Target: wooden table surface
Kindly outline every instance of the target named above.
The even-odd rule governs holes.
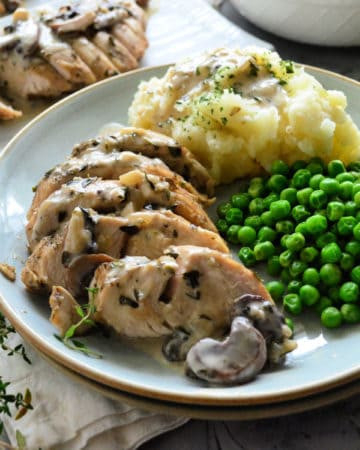
[[[347,400],[316,410],[285,417],[252,421],[214,421],[192,420],[180,428],[160,436],[141,446],[140,450],[275,450],[360,450],[360,395]],[[250,33],[273,44],[276,49],[284,59],[290,59],[302,63],[320,67],[340,73],[360,81],[360,47],[346,48],[322,47],[300,44],[283,39],[263,31],[251,24],[238,14],[228,2],[224,2],[220,10],[228,18]]]

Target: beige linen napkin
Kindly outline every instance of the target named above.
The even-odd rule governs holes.
[[[10,381],[11,393],[24,392],[28,387],[32,394],[32,402],[34,409],[30,411],[21,419],[17,421],[7,416],[2,417],[8,437],[12,445],[16,446],[15,430],[20,430],[26,439],[28,450],[82,450],[132,450],[137,448],[143,443],[157,435],[178,427],[185,423],[188,419],[159,414],[145,411],[109,399],[60,373],[46,362],[33,350],[26,345],[28,355],[32,362],[31,366],[16,355],[10,357],[4,352],[0,351],[0,371],[3,381]],[[13,347],[21,342],[20,336],[13,334],[7,343]]]

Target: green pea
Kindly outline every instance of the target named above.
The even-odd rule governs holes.
[[[225,218],[226,222],[230,225],[237,224],[241,224],[243,220],[243,213],[240,209],[236,208],[230,208],[226,213]]]
[[[309,187],[308,187],[298,190],[297,195],[297,199],[298,203],[306,206],[309,205],[310,197],[313,192],[313,189]]]
[[[267,264],[267,273],[271,276],[278,276],[280,273],[282,269],[282,266],[280,265],[279,256],[277,255],[275,255],[268,259]]]
[[[305,222],[301,222],[297,224],[294,231],[300,233],[304,235],[305,237],[309,235]]]
[[[318,174],[322,174],[324,169],[322,164],[318,161],[311,161],[306,167],[307,171],[308,169],[312,175]]]
[[[239,250],[238,255],[239,258],[246,267],[251,267],[255,265],[257,261],[256,260],[254,253],[254,251],[249,247],[243,247]]]
[[[252,215],[254,216],[249,216],[245,218],[244,223],[245,226],[249,226],[257,230],[262,226],[262,222],[260,216],[256,215]]]
[[[344,214],[347,216],[355,216],[357,211],[357,206],[355,202],[350,200],[344,204],[345,208],[345,210]]]
[[[293,232],[294,230],[294,224],[289,220],[284,220],[276,222],[275,228],[278,233],[287,234],[289,234]]]
[[[238,237],[238,242],[242,244],[247,246],[252,244],[255,242],[256,238],[256,231],[254,228],[247,226],[243,226],[238,230],[237,239]]]
[[[343,203],[338,201],[333,201],[328,203],[326,211],[327,213],[327,217],[332,221],[337,221],[344,215],[345,211],[345,207]]]
[[[309,203],[311,207],[315,209],[319,209],[323,207],[327,204],[328,199],[327,195],[324,191],[320,190],[314,190],[310,195],[309,199]]]
[[[272,213],[269,211],[264,211],[261,215],[261,221],[264,226],[272,227],[273,226],[275,222],[273,218]]]
[[[315,242],[317,247],[321,249],[327,245],[329,244],[337,241],[337,238],[335,234],[329,231],[324,233],[319,236],[317,236]]]
[[[283,306],[286,311],[294,315],[299,315],[302,311],[302,304],[299,295],[290,293],[284,296],[283,301]]]
[[[272,202],[279,200],[279,196],[277,193],[273,192],[268,195],[268,196],[263,199],[263,205],[265,209],[269,209]]]
[[[295,252],[300,250],[304,247],[305,243],[305,237],[300,233],[293,233],[288,236],[286,240],[286,247],[290,250]]]
[[[348,172],[343,172],[345,173],[340,173],[337,175],[336,176],[337,182],[338,180],[340,184],[344,182],[350,181],[351,183],[355,181],[356,178],[355,177],[352,173]]]
[[[341,306],[340,311],[344,322],[351,323],[351,324],[358,323],[360,322],[360,306],[356,304],[350,304],[346,303]]]
[[[314,247],[310,246],[311,247],[306,247],[301,250],[300,255],[300,260],[306,262],[306,263],[310,263],[314,261],[318,256],[319,255],[319,251]]]
[[[262,179],[259,179],[262,181],[256,182],[251,182],[251,183],[248,189],[248,193],[252,199],[259,198],[263,197],[266,193],[266,188],[264,184],[263,183]]]
[[[315,305],[315,311],[320,315],[325,308],[332,306],[332,300],[325,296],[321,296],[319,300]]]
[[[275,192],[280,193],[282,190],[286,188],[288,184],[288,180],[287,179],[284,175],[280,174],[275,174],[270,177],[270,178],[267,185],[269,189]]]
[[[344,252],[343,251],[342,256],[340,262],[340,266],[344,271],[348,272],[354,267],[355,261],[354,257],[348,253]]]
[[[360,208],[360,191],[359,192],[355,192],[357,193],[353,196],[353,199],[357,207]]]
[[[326,231],[327,227],[327,218],[322,215],[318,214],[314,214],[313,216],[307,218],[306,221],[307,231],[311,234],[313,235],[323,233]]]
[[[297,260],[292,262],[289,268],[289,272],[292,277],[295,278],[299,277],[305,270],[307,268],[307,264],[301,261]]]
[[[268,281],[270,282],[266,283],[266,288],[270,294],[274,301],[280,301],[285,292],[285,287],[283,283],[279,281]]]
[[[317,190],[319,189],[320,183],[325,177],[321,174],[316,174],[312,176],[310,180],[309,185],[312,189]]]
[[[353,231],[353,235],[357,241],[360,241],[360,223],[358,223],[354,226]]]
[[[280,194],[280,199],[282,200],[286,200],[291,204],[289,205],[294,206],[297,202],[297,190],[294,188],[289,187],[289,188],[284,189]]]
[[[239,225],[230,225],[226,233],[226,238],[230,243],[237,244],[239,243],[238,236],[238,234],[240,227]]]
[[[216,222],[216,226],[219,232],[222,236],[226,235],[228,229],[228,225],[225,219],[220,219]]]
[[[296,205],[292,210],[291,214],[295,221],[298,222],[302,222],[309,217],[310,217],[311,213],[308,210],[304,205]]]
[[[231,203],[227,202],[223,202],[219,204],[217,208],[217,213],[220,218],[225,218],[226,214],[231,207]]]
[[[298,294],[300,289],[302,285],[302,282],[299,280],[291,280],[288,284],[287,292],[290,293],[294,293]]]
[[[290,267],[291,263],[293,262],[295,258],[295,253],[290,250],[285,250],[284,252],[280,253],[279,257],[279,261],[282,267],[286,268]]]
[[[273,202],[270,206],[270,212],[271,212],[274,219],[275,220],[281,220],[287,217],[291,211],[291,207],[290,203],[286,200],[279,200],[275,202]]]
[[[264,226],[259,229],[257,236],[259,242],[270,241],[272,242],[275,241],[277,235],[276,231],[271,228],[267,226]]]
[[[342,284],[340,288],[339,295],[341,300],[346,303],[353,303],[358,301],[359,293],[359,288],[357,284],[351,281]]]
[[[348,168],[349,171],[353,171],[358,172],[360,171],[360,161],[354,161],[350,163],[347,168]]]
[[[338,233],[342,236],[348,236],[353,234],[353,230],[357,223],[355,218],[351,216],[344,216],[339,219],[339,220],[337,224],[337,229]]]
[[[333,160],[328,163],[328,168],[327,166],[329,176],[334,178],[339,174],[344,173],[346,170],[344,165],[342,161],[340,160]]]
[[[304,284],[315,286],[317,286],[320,282],[320,277],[319,273],[316,268],[311,267],[309,268],[307,268],[303,273],[302,279]]]
[[[351,255],[355,258],[358,258],[360,255],[360,243],[359,241],[351,240],[345,244],[345,251]]]
[[[270,173],[273,175],[275,174],[288,175],[290,171],[289,167],[284,161],[280,160],[274,160],[271,165]]]
[[[263,199],[259,198],[254,198],[250,201],[249,206],[249,213],[252,215],[260,215],[265,209],[263,202]]]
[[[268,241],[264,241],[266,242],[262,242],[255,245],[254,250],[255,257],[257,261],[263,261],[268,259],[273,256],[275,252],[275,248],[272,242]]]
[[[353,183],[350,181],[342,181],[344,182],[340,182],[338,196],[343,200],[350,200],[352,197],[353,187]],[[340,175],[344,175],[346,174],[342,174]]]
[[[319,185],[320,189],[324,191],[329,196],[338,194],[340,185],[338,181],[336,179],[330,178],[324,178],[320,183]]]
[[[281,237],[280,241],[280,245],[283,249],[287,249],[286,244],[287,236],[288,238],[289,234],[285,234]]]
[[[328,263],[323,265],[322,265],[319,272],[321,280],[325,285],[329,286],[333,286],[338,285],[342,277],[342,274],[340,269],[336,264]]]
[[[331,242],[323,247],[321,251],[321,261],[323,264],[330,263],[335,263],[340,262],[342,256],[342,252],[340,248],[337,243],[333,242]]]
[[[354,182],[352,189],[352,196],[354,200],[355,195],[359,192],[360,192],[360,183],[358,182]]]
[[[307,284],[301,287],[299,293],[300,298],[303,304],[310,306],[314,305],[319,299],[320,298],[320,294],[317,288],[311,285]]]
[[[292,180],[292,186],[297,189],[301,189],[307,187],[308,187],[312,175],[311,172],[307,169],[298,169],[294,174]]]
[[[302,169],[306,168],[307,164],[307,162],[303,160],[296,160],[291,166],[291,171],[294,173],[299,170]]]
[[[251,198],[249,194],[247,193],[240,193],[232,195],[231,199],[231,203],[233,207],[243,210],[247,208],[250,202]]]
[[[359,285],[360,283],[360,266],[358,265],[351,270],[351,275],[350,273],[351,279],[352,281]]]
[[[337,308],[333,306],[329,306],[322,311],[321,316],[321,322],[325,327],[330,328],[336,328],[342,325],[342,316],[341,312]]]

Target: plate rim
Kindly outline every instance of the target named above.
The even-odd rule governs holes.
[[[111,388],[120,390],[144,397],[171,402],[175,401],[182,404],[212,405],[233,406],[277,403],[283,401],[293,400],[327,391],[349,383],[360,377],[360,364],[350,370],[340,372],[326,381],[319,381],[314,384],[293,389],[282,390],[277,394],[262,394],[254,397],[216,398],[201,394],[195,397],[190,393],[186,394],[170,393],[160,389],[146,388],[116,379],[108,374],[100,373],[97,369],[85,366],[69,355],[56,349],[23,321],[12,309],[10,304],[0,291],[0,309],[23,338],[40,351],[60,364],[81,375]],[[93,90],[105,85],[118,82],[119,79],[128,78],[138,74],[159,70],[165,70],[173,64],[165,64],[142,68],[107,79],[84,88],[66,97],[52,105],[29,122],[12,138],[0,153],[0,165],[4,158],[11,150],[14,144],[25,135],[36,124],[49,114]],[[351,78],[322,68],[301,64],[305,68],[316,74],[323,74],[333,78],[336,78],[360,88],[360,82]]]
[[[124,402],[132,406],[162,413],[202,420],[229,420],[246,421],[288,416],[314,410],[325,407],[352,397],[360,393],[360,379],[340,386],[331,390],[297,399],[274,403],[266,404],[244,405],[224,405],[218,406],[212,405],[184,404],[139,396],[113,388],[86,377],[62,365],[48,356],[44,354],[37,348],[33,347],[44,360],[65,375],[78,382],[82,385],[90,388],[110,399],[117,401]]]

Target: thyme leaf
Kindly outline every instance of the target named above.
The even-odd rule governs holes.
[[[98,292],[98,288],[95,287],[91,288],[86,288],[89,293],[89,303],[85,304],[86,305],[76,307],[76,311],[81,319],[77,323],[70,326],[62,337],[54,333],[54,337],[64,344],[68,348],[75,351],[78,351],[88,356],[101,359],[102,355],[99,353],[90,349],[85,343],[74,338],[76,331],[83,325],[94,326],[95,328],[96,324],[90,317],[96,312],[96,308],[94,303],[96,295]]]

